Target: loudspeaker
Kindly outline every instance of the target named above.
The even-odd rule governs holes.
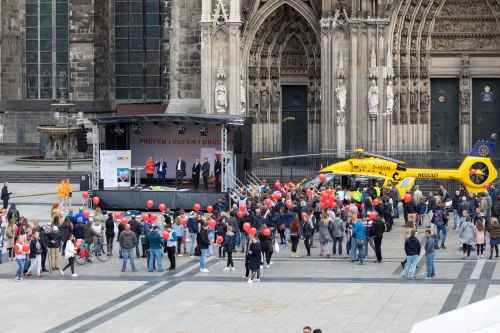
[[[242,154],[243,152],[243,136],[242,131],[240,127],[235,127],[234,132],[234,150],[233,148],[234,154]]]
[[[104,179],[99,179],[99,183],[98,188],[100,190],[104,190]]]
[[[87,133],[84,127],[82,126],[77,129],[77,148],[78,152],[87,152],[88,148],[87,135]]]

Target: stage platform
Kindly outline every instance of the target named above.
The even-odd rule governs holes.
[[[146,204],[148,200],[153,200],[154,204],[152,210],[158,210],[158,205],[162,203],[172,209],[178,208],[188,210],[192,210],[195,203],[201,204],[202,209],[209,205],[214,206],[219,199],[223,199],[227,200],[227,194],[219,192],[198,191],[187,189],[180,190],[170,189],[156,191],[132,188],[97,190],[93,191],[94,196],[98,196],[100,200],[99,205],[102,209],[117,210],[128,210],[133,209],[142,211],[146,209]]]

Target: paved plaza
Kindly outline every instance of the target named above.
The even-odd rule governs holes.
[[[416,281],[402,279],[400,261],[404,258],[402,220],[398,219],[392,232],[385,234],[382,246],[384,259],[382,264],[374,264],[374,251],[369,249],[369,258],[363,266],[350,263],[339,255],[329,258],[319,257],[319,244],[316,238],[312,257],[306,257],[303,243],[299,244],[299,259],[290,259],[290,251],[282,246],[279,254],[274,254],[271,269],[263,269],[260,283],[247,284],[243,278],[244,266],[242,253],[236,253],[235,272],[222,272],[227,261],[211,256],[208,260],[209,273],[199,273],[198,257],[177,257],[177,268],[174,272],[148,273],[145,259],[136,259],[137,272],[120,273],[121,263],[116,252],[111,260],[104,263],[96,260],[83,266],[75,265],[79,278],[61,277],[58,272],[44,275],[43,279],[29,278],[18,284],[13,278],[17,266],[15,262],[4,261],[0,268],[0,285],[5,305],[2,311],[2,318],[19,318],[20,313],[24,314],[23,329],[36,332],[233,332],[299,332],[306,325],[328,332],[408,332],[415,323],[493,296],[500,295],[500,267],[495,260],[462,260],[457,231],[449,230],[446,250],[438,250],[436,260],[437,279],[424,281],[425,257],[420,257]],[[15,194],[10,203],[16,203],[23,217],[49,222],[50,203],[57,201],[56,184],[10,184],[9,189]],[[2,332],[19,332],[21,323],[17,320],[2,320]],[[81,197],[76,185],[74,197],[75,204]],[[67,261],[61,255],[59,267]],[[163,260],[164,268],[169,266],[166,256]]]

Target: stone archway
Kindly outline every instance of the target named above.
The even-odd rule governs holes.
[[[288,84],[294,85],[298,84],[307,86],[307,151],[319,151],[319,146],[321,110],[320,97],[321,65],[320,60],[321,48],[318,38],[319,24],[310,7],[305,6],[302,2],[293,1],[278,1],[265,5],[256,13],[254,21],[249,24],[250,28],[248,34],[243,37],[247,38],[243,51],[244,71],[247,80],[247,113],[254,118],[253,132],[254,136],[253,148],[254,152],[280,152],[282,145],[282,86]]]

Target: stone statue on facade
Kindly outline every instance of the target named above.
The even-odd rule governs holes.
[[[250,112],[257,112],[259,107],[259,102],[260,96],[257,79],[249,87],[249,102],[250,100],[249,108]]]
[[[240,111],[241,114],[246,114],[246,92],[244,86],[243,80],[240,80],[240,102],[241,106]]]
[[[394,103],[394,99],[395,95],[393,89],[393,85],[392,81],[389,81],[386,90],[386,94],[387,102],[386,100],[387,108],[387,114],[391,114],[393,113]]]
[[[418,90],[417,83],[415,80],[410,88],[410,110],[415,111],[418,109]]]
[[[271,89],[271,104],[272,110],[278,112],[279,110],[280,102],[280,98],[281,94],[279,84],[277,80],[273,83],[273,85]]]
[[[338,83],[338,87],[335,89],[336,95],[337,93],[338,109],[339,107],[338,112],[345,112],[346,106],[346,102],[347,92],[346,87],[343,81],[343,79],[339,79]]]
[[[420,106],[421,111],[427,111],[429,106],[430,98],[428,90],[428,86],[426,81],[425,80],[422,84],[420,94]]]
[[[408,91],[406,84],[406,81],[403,80],[401,83],[400,95],[401,105],[401,110],[406,110],[407,105],[408,103],[408,99],[407,95]]]
[[[368,93],[368,99],[369,113],[372,114],[377,114],[378,112],[379,98],[379,90],[376,84],[376,80],[371,80],[370,85],[370,87]]]
[[[270,101],[269,94],[269,90],[266,81],[263,81],[261,89],[261,111],[263,111],[267,112],[269,109],[269,99]]]
[[[470,91],[467,78],[462,80],[462,85],[460,89],[460,108],[462,113],[466,113],[469,112],[470,98]]]
[[[58,75],[59,77],[58,81],[59,85],[59,88],[66,88],[67,86],[67,73],[64,68],[61,68]]]
[[[215,101],[216,109],[218,113],[224,113],[226,112],[227,104],[227,93],[226,88],[222,81],[219,80],[216,87],[215,92]]]

